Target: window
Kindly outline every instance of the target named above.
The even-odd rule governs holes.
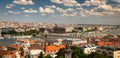
[[[101,52],[104,53],[105,53],[105,51]]]
[[[120,54],[120,52],[117,53]]]
[[[97,52],[100,52],[100,50],[97,50]]]
[[[109,54],[112,54],[112,52],[109,52]]]

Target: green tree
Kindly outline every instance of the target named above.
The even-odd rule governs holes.
[[[0,58],[2,58],[2,56],[0,56]]]
[[[110,58],[107,54],[103,53],[104,54],[100,54],[96,52],[91,52],[93,53],[89,54],[88,58]]]
[[[51,55],[47,55],[42,58],[54,58],[50,56]]]
[[[82,49],[81,49],[77,47],[73,46],[71,47],[72,51],[72,58],[87,58],[87,55],[83,53]],[[64,57],[64,53],[65,49],[60,49],[60,50],[57,54],[58,56],[56,58]]]
[[[88,54],[84,54],[83,50],[77,47],[73,46],[71,48],[73,52],[72,53],[72,58],[110,58],[107,54],[103,53],[105,54],[100,54],[96,52],[91,52],[93,53],[86,55]],[[65,49],[60,49],[60,51],[56,54],[59,55],[55,58],[64,58],[64,53]]]
[[[57,58],[64,58],[64,56],[60,56]]]
[[[43,54],[42,51],[38,57],[39,58],[43,58]]]
[[[29,31],[24,32],[24,35],[28,35],[37,34],[40,32],[36,30],[31,30]]]
[[[64,57],[64,54],[65,48],[61,49],[60,50],[57,54],[57,57],[56,58]]]
[[[72,54],[72,58],[87,58],[87,55],[83,53],[83,50],[77,47],[73,46],[71,48],[73,52]]]

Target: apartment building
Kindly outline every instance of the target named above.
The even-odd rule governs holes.
[[[112,58],[120,58],[120,48],[113,47],[109,46],[100,46],[102,47],[97,47],[97,49],[96,49],[98,53],[104,53],[108,55]]]

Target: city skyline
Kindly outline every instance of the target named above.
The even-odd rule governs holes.
[[[49,23],[69,23],[86,24],[107,24],[116,25],[120,25],[120,18],[119,20],[120,16],[120,0],[1,0],[0,3],[0,21],[21,22],[32,22]]]

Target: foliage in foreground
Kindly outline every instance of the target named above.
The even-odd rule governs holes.
[[[83,53],[82,49],[81,49],[77,47],[73,46],[72,48],[71,46],[72,52],[72,58],[110,58],[108,55],[104,54],[100,54],[96,52],[94,52],[90,54],[88,54],[88,55]],[[59,55],[55,58],[64,58],[64,50],[66,49],[62,49],[56,54]]]
[[[44,56],[42,52],[41,52],[39,56],[37,57],[40,58],[53,58],[49,55]]]

